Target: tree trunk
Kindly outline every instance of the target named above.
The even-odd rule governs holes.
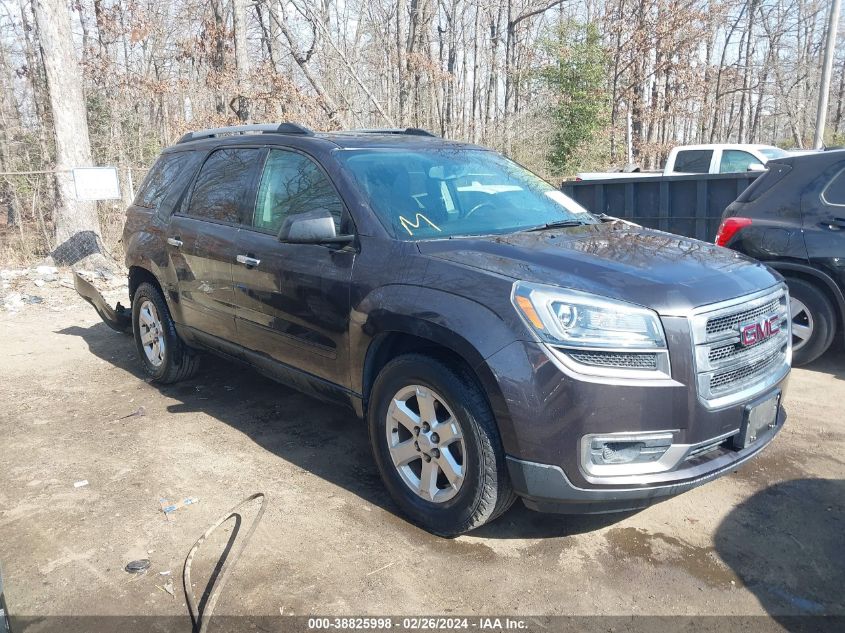
[[[88,256],[100,253],[100,226],[95,203],[77,201],[71,168],[91,166],[92,162],[85,102],[82,90],[82,77],[73,44],[69,12],[63,0],[34,0],[35,15],[42,42],[41,46],[53,119],[56,145],[56,176],[57,202],[54,214],[56,247],[53,256],[58,264],[73,264]]]
[[[221,115],[225,114],[226,110],[226,99],[222,91],[221,83],[225,68],[225,23],[224,8],[222,5],[222,0],[215,0],[212,4],[212,8],[214,16],[214,48],[211,57],[211,65],[216,74],[215,78],[215,104],[216,112]]]
[[[834,133],[839,133],[843,114],[843,100],[845,97],[845,67],[840,72],[840,79],[838,93],[838,98],[835,117],[834,118]]]
[[[247,47],[246,26],[246,0],[233,0],[233,23],[237,87],[237,108],[235,112],[240,122],[245,123],[250,123],[250,96],[249,81],[250,65]]]
[[[753,45],[753,39],[754,19],[757,8],[757,0],[749,0],[748,9],[748,22],[745,45],[744,62],[743,81],[741,97],[739,109],[739,123],[738,142],[744,143],[749,141],[747,133],[748,127],[745,122],[747,118],[746,113],[750,105],[750,96],[749,92],[752,63],[752,58],[754,50]]]
[[[337,103],[326,90],[321,80],[312,70],[309,65],[310,53],[302,53],[289,26],[283,2],[271,4],[270,14],[271,18],[277,25],[288,43],[291,55],[312,87],[318,95],[320,104],[332,124],[342,127],[345,123],[345,119]]]
[[[13,79],[9,71],[4,42],[0,41],[0,172],[13,170],[10,147],[13,140],[13,131],[20,129],[20,117],[13,96]],[[8,226],[19,225],[20,214],[17,208],[13,189],[8,179],[4,176],[0,176],[0,214],[5,210]]]
[[[31,9],[24,0],[20,0],[20,10],[25,42],[24,51],[28,70],[27,75],[33,94],[33,103],[37,122],[40,159],[42,165],[49,160],[50,151],[45,132],[49,122],[49,108],[45,73],[40,48],[40,36],[36,25],[32,25],[30,21]]]
[[[407,0],[397,0],[396,23],[397,78],[398,84],[399,114],[399,122],[400,126],[405,125],[409,119],[408,114],[408,90],[406,52],[406,48],[408,45],[404,31],[404,21],[407,10]]]

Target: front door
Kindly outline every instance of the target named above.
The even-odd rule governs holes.
[[[341,386],[349,386],[348,359],[348,341],[351,273],[356,252],[352,246],[280,243],[276,236],[286,216],[320,209],[331,211],[339,232],[351,232],[349,220],[340,197],[324,172],[311,158],[291,150],[271,149],[267,157],[251,218],[240,230],[233,274],[237,315],[238,340],[244,347]]]
[[[194,184],[190,199],[180,212],[172,216],[167,235],[169,257],[175,272],[179,306],[183,323],[197,330],[231,342],[236,338],[234,294],[232,274],[239,226],[248,213],[254,194],[256,177],[260,171],[264,150],[259,148],[225,148],[212,152],[202,166]]]

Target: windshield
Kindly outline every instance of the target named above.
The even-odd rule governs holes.
[[[503,234],[563,222],[591,224],[599,222],[577,203],[535,175],[511,161],[491,151],[442,148],[419,150],[387,149],[341,150],[339,156],[367,195],[371,206],[383,224],[400,240],[414,240],[488,234]]]
[[[759,151],[762,154],[768,159],[770,160],[778,158],[787,157],[789,153],[779,148],[772,147],[770,148],[760,148]]]

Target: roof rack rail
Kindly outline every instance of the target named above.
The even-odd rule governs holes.
[[[413,127],[408,127],[406,128],[376,128],[356,129],[345,131],[349,133],[376,134],[414,135],[419,136],[436,137],[436,135],[429,131],[421,128]]]
[[[280,124],[254,124],[205,129],[187,133],[180,138],[177,144],[198,140],[219,137],[242,134],[255,134],[266,133],[289,134],[309,136],[313,136],[314,132],[308,128],[296,123],[285,122]]]

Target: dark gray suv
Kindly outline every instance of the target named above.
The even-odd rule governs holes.
[[[457,535],[496,518],[518,497],[533,509],[577,513],[638,509],[730,472],[768,444],[784,423],[782,401],[791,361],[787,290],[780,277],[765,266],[726,249],[591,214],[544,181],[495,152],[467,144],[445,141],[417,129],[316,133],[292,123],[207,130],[189,134],[160,155],[128,212],[124,236],[131,308],[113,310],[80,278],[76,287],[115,328],[132,330],[144,372],[163,384],[192,376],[202,349],[237,359],[304,391],[348,404],[367,421],[374,456],[389,493],[413,521],[440,535]]]

